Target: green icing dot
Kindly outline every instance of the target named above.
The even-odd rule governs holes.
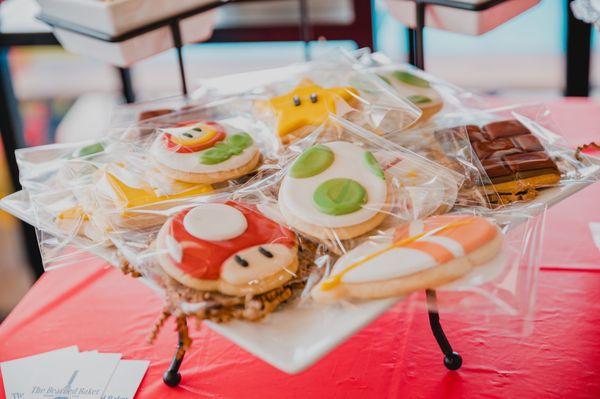
[[[409,85],[424,88],[429,88],[431,84],[427,81],[406,71],[394,71],[393,76],[398,80]]]
[[[322,145],[316,145],[305,150],[298,158],[291,167],[289,175],[294,178],[308,178],[317,175],[327,169],[333,162],[335,157],[332,150],[326,146]]]
[[[414,104],[423,104],[431,102],[433,100],[428,97],[421,95],[412,95],[406,98]]]
[[[104,146],[100,143],[96,143],[84,147],[79,150],[78,155],[80,157],[88,156],[91,155],[104,151]]]
[[[313,200],[318,210],[324,214],[333,215],[343,215],[355,212],[361,209],[368,199],[367,193],[363,186],[354,180],[345,178],[334,178],[323,183],[314,191]]]
[[[369,168],[374,174],[382,179],[385,179],[384,173],[380,166],[378,162],[372,153],[366,150],[365,155],[365,160]]]
[[[245,132],[229,136],[223,141],[216,144],[211,148],[202,152],[200,155],[200,161],[202,164],[211,165],[218,164],[226,161],[232,157],[240,154],[247,148],[253,144],[253,140],[249,134]]]

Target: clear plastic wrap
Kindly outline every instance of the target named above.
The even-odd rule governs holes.
[[[483,98],[423,71],[411,65],[403,63],[395,63],[382,53],[372,53],[365,48],[351,53],[345,53],[348,58],[352,59],[355,68],[363,69],[378,76],[396,92],[398,96],[414,104],[422,113],[414,127],[421,126],[425,124],[437,115],[441,115],[447,112],[454,112],[462,110],[489,108],[487,101]]]
[[[413,125],[421,115],[420,109],[398,95],[373,73],[363,69],[356,69],[350,59],[343,52],[337,52],[317,61],[296,64],[286,67],[234,75],[201,81],[201,93],[205,96],[243,95],[252,100],[254,115],[259,119],[265,121],[282,143],[286,144],[306,136],[320,126],[326,124],[330,113],[367,128],[379,134],[405,129]]]
[[[82,250],[111,245],[106,240],[106,232],[125,226],[143,226],[160,225],[165,221],[158,215],[150,215],[150,211],[168,207],[169,202],[189,197],[208,195],[234,190],[263,165],[268,169],[270,163],[275,162],[279,144],[266,130],[264,125],[246,116],[234,103],[243,106],[244,102],[226,101],[217,105],[190,107],[185,110],[149,120],[121,131],[121,135],[113,135],[100,142],[89,144],[51,145],[22,150],[17,154],[23,183],[31,199],[35,226],[43,229],[38,236],[45,264],[49,269],[55,262],[65,266],[69,259],[80,261],[78,256],[71,257],[61,249],[77,238],[76,245]],[[143,128],[143,134],[130,135],[131,129]]]
[[[507,206],[522,207],[529,203],[551,205],[600,178],[600,162],[585,152],[579,154],[557,134],[547,107],[537,104],[511,106],[479,111],[450,113],[438,119],[435,123],[416,131],[386,136],[390,140],[405,146],[426,157],[449,167],[466,176],[460,206],[486,206],[486,197],[489,207]]]

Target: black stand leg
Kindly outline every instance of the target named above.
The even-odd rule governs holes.
[[[310,39],[311,41],[310,23],[308,13],[308,9],[307,0],[299,0],[300,16],[300,36],[304,46],[304,55],[305,61],[310,61],[311,57],[310,52]]]
[[[128,104],[135,102],[135,94],[134,90],[131,76],[131,72],[129,68],[118,68],[122,86],[122,90],[123,96],[125,100]]]
[[[180,74],[181,82],[181,90],[183,95],[187,97],[188,91],[187,84],[184,65],[182,50],[182,45],[181,34],[180,30],[179,21],[176,21],[171,24],[171,29],[175,48],[176,48],[178,64]]]
[[[570,8],[570,2],[573,0],[566,0],[567,11],[566,64],[566,81],[565,96],[588,96],[590,88],[590,63],[591,41],[591,25],[575,18]]]
[[[415,5],[416,7],[416,28],[412,31],[413,35],[413,40],[414,44],[412,48],[414,52],[411,64],[423,70],[425,69],[424,58],[424,44],[423,33],[425,25],[425,10],[426,4],[418,0]]]
[[[435,290],[426,290],[428,310],[429,320],[432,332],[440,348],[445,356],[444,359],[444,366],[450,370],[458,370],[462,365],[462,357],[456,352],[454,352],[444,332],[440,322],[439,314],[437,308],[437,296]]]
[[[8,59],[8,48],[0,46],[0,136],[4,150],[13,187],[16,191],[20,189],[19,173],[14,151],[18,148],[24,147],[25,143],[22,135],[21,120],[18,108],[18,102],[13,90],[12,81]],[[37,279],[44,271],[36,236],[35,229],[24,222],[20,222],[23,240],[26,247],[26,256],[33,276]]]
[[[179,340],[176,352],[170,365],[163,375],[163,381],[167,386],[172,387],[178,386],[182,378],[179,370],[184,358],[186,351],[190,344],[188,334],[186,318],[184,317],[177,318]]]

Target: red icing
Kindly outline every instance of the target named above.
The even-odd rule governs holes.
[[[191,146],[185,146],[171,141],[171,133],[164,133],[163,137],[167,148],[178,153],[186,153],[197,152],[213,146],[218,142],[224,140],[226,136],[224,128],[217,123],[212,121],[195,120],[193,121],[180,122],[174,125],[174,127],[182,127],[202,123],[213,127],[216,131],[215,136],[206,142]]]
[[[255,207],[230,201],[225,203],[241,211],[246,218],[247,228],[243,234],[231,240],[215,241],[207,241],[196,238],[186,231],[183,224],[184,217],[190,210],[184,211],[178,214],[172,219],[170,235],[182,246],[183,255],[180,264],[171,258],[174,265],[187,274],[194,278],[210,280],[215,280],[219,278],[222,265],[229,257],[244,249],[254,246],[264,244],[278,243],[293,247],[296,241],[295,234],[290,230],[269,219],[257,211]]]

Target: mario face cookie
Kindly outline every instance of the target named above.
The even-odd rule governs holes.
[[[213,184],[240,177],[254,170],[260,161],[260,153],[251,136],[247,132],[238,131],[224,124],[208,121],[193,121],[162,130],[152,145],[150,151],[152,157],[160,167],[163,173],[177,180],[193,183]]]
[[[326,88],[318,85],[309,80],[304,80],[290,92],[273,98],[268,101],[268,106],[276,117],[276,134],[283,143],[287,143],[310,134],[314,129],[327,121],[330,113],[340,114],[344,106],[353,105],[359,92],[351,86]]]
[[[414,74],[404,70],[394,70],[396,71],[380,72],[379,76],[421,110],[422,114],[419,120],[421,122],[427,121],[434,115],[441,110],[443,106],[443,102],[438,92],[431,86],[430,82]]]
[[[385,218],[384,211],[388,202],[389,190],[385,175],[373,154],[350,142],[336,141],[311,147],[304,151],[292,165],[282,182],[279,192],[279,206],[282,214],[289,225],[310,236],[323,241],[353,238],[377,227]]]
[[[250,294],[254,295],[263,293],[282,286],[293,277],[298,268],[296,238],[293,232],[261,214],[253,207],[230,201],[224,204],[218,203],[203,204],[176,214],[161,229],[157,237],[156,246],[161,252],[159,263],[167,274],[185,286],[204,291],[217,291],[227,295],[238,296]]]
[[[448,283],[459,278],[478,266],[485,264],[498,256],[502,247],[503,236],[498,227],[487,219],[475,216],[443,215],[414,221],[391,230],[380,240],[366,242],[342,256],[335,264],[330,275],[317,285],[312,292],[313,298],[320,302],[331,302],[347,298],[370,299],[398,296],[417,290],[432,288]]]

